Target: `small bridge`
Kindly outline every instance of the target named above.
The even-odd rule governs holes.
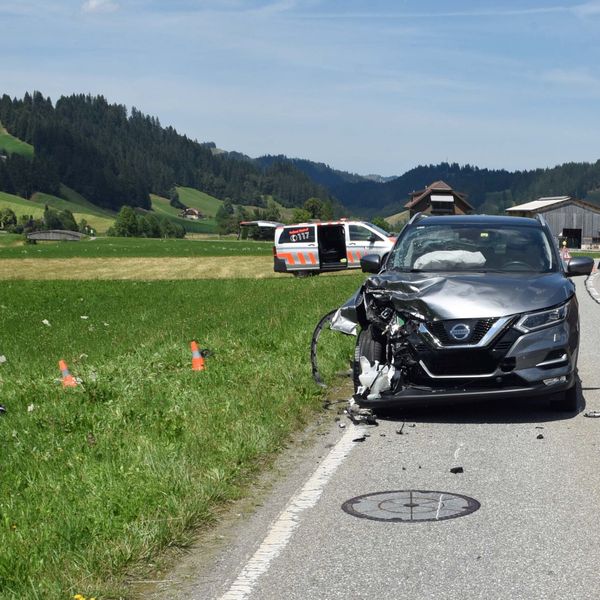
[[[35,231],[27,234],[27,240],[44,241],[80,241],[84,235],[84,234],[78,232],[67,230],[47,230],[43,231]]]

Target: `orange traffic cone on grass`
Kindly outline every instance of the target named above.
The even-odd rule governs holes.
[[[199,371],[205,370],[205,365],[204,358],[201,353],[199,349],[198,345],[196,341],[191,341],[190,346],[192,353],[192,370]]]
[[[73,376],[71,375],[67,365],[64,360],[59,360],[59,369],[61,370],[62,378],[61,382],[63,387],[76,387],[77,383]]]

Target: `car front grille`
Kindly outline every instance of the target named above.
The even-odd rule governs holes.
[[[426,326],[430,332],[439,342],[443,346],[472,345],[478,344],[498,319],[492,318],[485,319],[472,319],[456,320],[438,321],[427,323]],[[451,330],[457,325],[463,325],[469,327],[470,332],[467,338],[458,340],[452,337]]]

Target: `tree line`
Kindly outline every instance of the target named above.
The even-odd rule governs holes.
[[[0,99],[0,123],[14,136],[33,145],[33,159],[15,154],[0,159],[0,190],[28,197],[35,191],[57,194],[61,182],[73,188],[96,205],[115,210],[124,205],[150,209],[150,192],[165,196],[176,185],[192,187],[237,204],[267,207],[265,197],[270,196],[285,207],[300,206],[311,196],[330,201],[330,195],[325,187],[316,184],[305,174],[285,161],[275,162],[265,167],[216,153],[212,144],[202,144],[178,133],[173,127],[163,127],[157,118],[146,115],[133,107],[130,112],[124,105],[109,103],[104,97],[79,94],[61,97],[55,104],[38,91],[18,99],[4,94]]]

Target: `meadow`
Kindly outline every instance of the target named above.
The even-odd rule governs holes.
[[[39,242],[34,245],[25,244],[22,235],[0,234],[0,258],[102,258],[149,257],[154,258],[167,257],[272,256],[272,242],[260,242],[231,239],[216,240],[125,238],[107,237],[85,240],[78,242]]]
[[[64,599],[77,593],[96,598],[128,598],[127,576],[155,560],[166,547],[187,546],[199,529],[214,521],[217,508],[247,492],[254,473],[289,440],[290,433],[306,424],[321,407],[323,393],[310,378],[309,347],[312,330],[321,316],[347,299],[362,279],[361,273],[341,277],[207,280],[201,281],[1,281],[0,290],[0,400],[7,411],[0,416],[0,436],[3,452],[0,486],[0,599]],[[347,366],[355,338],[329,334],[324,369],[326,379]],[[213,353],[206,359],[206,371],[192,371],[189,343],[193,339]],[[81,384],[73,389],[60,386],[58,360],[64,359]]]

